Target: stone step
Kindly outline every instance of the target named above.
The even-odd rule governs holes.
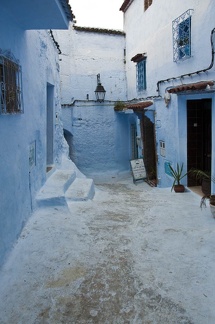
[[[36,198],[37,207],[45,206],[62,205],[66,204],[65,195],[66,191],[76,178],[76,172],[73,170],[56,170],[47,180],[46,182],[39,192]]]
[[[95,189],[93,180],[88,178],[76,178],[70,186],[66,192],[65,195],[67,201],[84,201],[89,199],[93,199],[95,193]]]

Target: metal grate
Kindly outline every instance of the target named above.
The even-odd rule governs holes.
[[[146,89],[146,59],[144,59],[137,63],[136,68],[136,73],[137,87],[137,91],[140,92]]]
[[[189,9],[181,15],[172,22],[173,40],[173,61],[176,62],[180,60],[183,60],[188,58],[191,57],[191,16],[193,12],[193,9]]]
[[[19,65],[15,61],[8,57],[0,53],[0,114],[15,114],[23,112],[22,106],[21,93],[21,69]]]

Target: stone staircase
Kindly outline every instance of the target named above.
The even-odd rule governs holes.
[[[36,199],[36,203],[37,207],[67,205],[67,202],[76,201],[85,201],[89,199],[93,199],[95,192],[94,184],[93,180],[85,177],[77,177],[76,171],[72,169],[66,170],[57,169],[47,180],[43,187],[42,187],[37,195]]]

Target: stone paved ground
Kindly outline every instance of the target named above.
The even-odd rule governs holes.
[[[191,192],[176,194],[167,189],[150,188],[146,183],[140,182],[134,185],[131,178],[117,182],[97,185],[95,198],[91,201],[69,203],[69,207],[64,206],[41,208],[34,213],[24,229],[18,242],[0,273],[0,324],[58,324],[62,323],[73,324],[91,323],[100,324],[122,324],[126,323],[139,324],[189,324],[215,324],[215,220],[211,217],[209,207],[203,210],[199,208],[200,197]]]

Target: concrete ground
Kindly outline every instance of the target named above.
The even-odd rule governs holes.
[[[0,273],[0,324],[58,324],[62,323],[81,324],[89,323],[114,324],[128,323],[137,324],[186,324],[215,324],[215,220],[211,216],[209,206],[203,210],[199,209],[200,197],[192,192],[176,194],[168,189],[152,188],[140,180],[135,186],[130,177],[120,181],[97,184],[94,200],[69,202],[67,206],[49,206],[39,208],[31,217]]]

